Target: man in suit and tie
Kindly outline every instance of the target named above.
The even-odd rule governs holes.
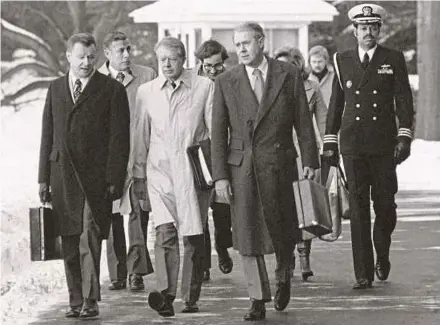
[[[251,321],[265,319],[265,303],[271,301],[270,285],[263,255],[275,253],[277,262],[276,273],[277,289],[275,296],[275,309],[279,311],[285,309],[290,299],[290,272],[293,244],[298,235],[298,224],[293,197],[292,182],[298,178],[296,163],[297,154],[293,142],[292,131],[294,127],[299,136],[304,168],[304,176],[310,179],[314,178],[314,169],[319,167],[314,131],[301,74],[293,65],[266,57],[263,53],[264,47],[264,32],[260,25],[251,22],[242,24],[234,30],[233,39],[241,64],[217,77],[214,96],[212,135],[212,164],[216,194],[222,200],[231,204],[233,239],[233,245],[242,257],[251,303],[251,307],[243,319]]]
[[[130,160],[127,169],[128,173],[124,187],[122,198],[113,202],[112,221],[110,233],[107,242],[107,259],[111,283],[108,290],[118,290],[126,288],[127,272],[129,275],[129,287],[131,291],[141,291],[145,289],[142,276],[151,274],[153,270],[147,246],[147,232],[150,208],[148,199],[140,201],[134,196],[132,191],[131,162]],[[104,38],[103,43],[104,53],[107,60],[98,71],[115,79],[122,83],[126,90],[129,102],[130,114],[130,122],[134,121],[134,109],[136,93],[139,86],[144,83],[152,80],[158,75],[152,68],[131,64],[131,42],[124,33],[117,31],[109,32]],[[129,215],[128,225],[129,245],[127,254],[123,215]]]
[[[324,138],[324,157],[329,164],[337,165],[339,156],[339,145],[345,169],[350,193],[350,219],[354,269],[356,281],[352,289],[364,289],[371,288],[375,272],[378,280],[387,280],[390,270],[389,252],[391,243],[391,236],[396,224],[396,206],[394,197],[397,189],[396,165],[402,163],[410,154],[414,113],[412,96],[404,56],[402,52],[386,48],[376,44],[385,10],[380,6],[373,4],[362,4],[352,8],[348,14],[354,25],[354,34],[358,42],[358,47],[339,54],[335,54],[335,67],[338,77],[334,78],[332,94],[327,117],[326,132]],[[374,265],[374,255],[371,234],[370,194],[374,203],[375,219],[373,231],[373,239],[376,252],[376,265]],[[396,116],[398,121],[398,128],[396,124]]]
[[[96,317],[99,313],[97,301],[101,299],[99,278],[101,247],[101,240],[107,238],[109,232],[112,201],[120,198],[125,180],[129,153],[129,113],[127,96],[124,87],[118,82],[95,71],[96,51],[96,41],[90,34],[80,33],[70,37],[67,43],[67,58],[71,66],[68,74],[55,80],[50,84],[43,113],[39,168],[40,200],[46,202],[52,199],[53,211],[57,218],[56,228],[61,236],[64,262],[69,294],[69,308],[65,317]]]
[[[222,273],[227,274],[231,273],[233,268],[233,261],[228,252],[228,248],[232,247],[231,216],[229,204],[214,202],[211,204],[215,233],[215,247],[218,258],[218,266]],[[200,64],[194,69],[198,75],[206,76],[213,81],[225,70],[224,62],[229,58],[226,50],[222,44],[215,40],[210,39],[201,44],[194,55],[200,60]],[[205,234],[205,258],[204,281],[210,280],[211,254],[211,243],[208,219],[207,220]]]

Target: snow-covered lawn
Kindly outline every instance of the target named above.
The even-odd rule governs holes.
[[[1,314],[0,323],[26,324],[38,311],[56,301],[62,295],[63,299],[67,299],[67,292],[62,261],[40,262],[30,262],[29,239],[28,208],[39,205],[37,179],[38,157],[41,126],[41,117],[44,100],[37,100],[15,113],[12,108],[2,107],[0,111],[1,117],[0,174],[1,186]],[[428,142],[420,140],[415,140],[412,147],[412,155],[405,163],[398,167],[399,184],[400,190],[440,190],[440,142]],[[101,279],[107,279],[107,270],[104,252],[102,260]]]

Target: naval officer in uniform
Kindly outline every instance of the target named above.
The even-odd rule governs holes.
[[[339,157],[339,146],[346,172],[350,194],[351,228],[352,247],[356,282],[352,289],[362,289],[371,288],[375,272],[378,280],[387,280],[391,266],[389,255],[391,236],[396,224],[396,211],[395,196],[397,188],[396,166],[408,158],[413,134],[413,100],[408,78],[405,60],[402,52],[379,46],[377,42],[385,10],[380,6],[372,4],[361,4],[352,8],[348,14],[354,26],[354,33],[358,43],[358,47],[339,54],[335,54],[334,61],[338,78],[334,78],[332,94],[329,106],[324,141],[324,156],[328,163],[336,165]],[[375,219],[373,231],[373,240],[376,253],[376,265],[374,261],[373,245],[371,238],[370,194],[374,203]]]

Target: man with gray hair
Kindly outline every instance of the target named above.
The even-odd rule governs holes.
[[[210,191],[204,191],[196,188],[189,158],[187,154],[187,148],[209,138],[211,125],[211,113],[214,84],[209,79],[195,74],[183,68],[186,57],[185,48],[181,41],[173,37],[165,37],[156,45],[155,49],[161,72],[158,78],[140,86],[137,93],[133,150],[133,164],[134,190],[139,199],[145,199],[146,193],[145,182],[148,178],[147,187],[153,213],[152,220],[156,228],[155,256],[157,283],[157,291],[149,293],[148,304],[163,317],[174,316],[173,302],[176,296],[180,262],[179,245],[179,233],[183,238],[184,251],[181,287],[182,299],[185,303],[184,313],[198,312],[197,302],[199,298],[203,279],[204,253],[204,227],[208,213]]]
[[[314,169],[319,167],[314,131],[301,73],[292,64],[268,58],[264,55],[264,31],[258,23],[245,23],[234,29],[233,40],[241,64],[217,77],[214,98],[212,136],[212,160],[216,194],[221,200],[231,204],[233,239],[233,246],[241,254],[252,305],[243,318],[248,321],[264,319],[266,314],[265,303],[271,301],[271,296],[269,280],[263,255],[275,253],[277,264],[276,271],[277,290],[275,296],[275,309],[279,311],[286,308],[290,299],[290,266],[292,258],[293,243],[298,239],[298,224],[293,197],[292,181],[299,179],[295,160],[297,156],[292,135],[293,127],[298,135],[302,154],[304,176],[312,180],[314,176]]]

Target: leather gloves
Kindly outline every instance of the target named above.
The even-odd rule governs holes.
[[[40,183],[39,186],[39,194],[40,200],[42,204],[46,203],[51,202],[51,195],[49,185],[46,183]]]
[[[399,140],[394,150],[394,157],[396,164],[399,164],[406,160],[409,156],[410,154],[410,149],[411,145],[410,142],[402,140]]]
[[[333,150],[326,150],[323,152],[322,159],[330,166],[332,166],[337,167],[339,162],[339,154],[337,151]]]
[[[134,178],[133,181],[133,191],[136,197],[140,200],[146,200],[147,197],[146,192],[146,186],[145,179],[138,178]]]
[[[113,201],[120,198],[121,197],[121,193],[119,193],[114,185],[110,184],[108,184],[105,193],[105,199]]]

